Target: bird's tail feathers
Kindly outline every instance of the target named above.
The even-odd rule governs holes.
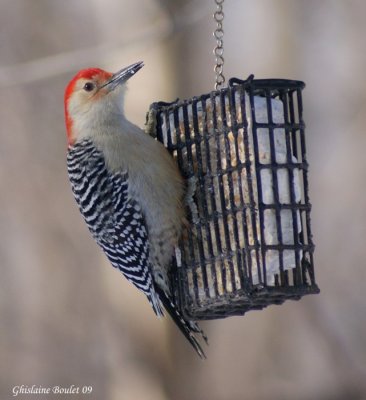
[[[202,348],[195,335],[196,333],[200,334],[206,343],[207,345],[208,343],[207,337],[197,323],[193,321],[186,320],[173,302],[164,292],[164,291],[157,286],[155,289],[164,307],[175,323],[186,338],[190,343],[200,357],[205,360],[206,356]]]
[[[155,313],[159,318],[164,316],[164,313],[161,302],[159,298],[159,297],[153,287],[151,291],[147,296],[148,300],[152,307]]]

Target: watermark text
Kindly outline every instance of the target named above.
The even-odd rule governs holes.
[[[71,385],[66,387],[57,385],[50,387],[39,385],[17,385],[12,388],[12,393],[13,397],[23,394],[44,395],[56,394],[54,395],[65,395],[86,394],[90,394],[93,390],[92,386],[81,386]]]

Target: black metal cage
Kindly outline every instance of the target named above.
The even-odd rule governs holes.
[[[302,109],[302,91],[304,82],[278,79],[256,80],[251,76],[245,81],[232,78],[227,88],[187,100],[170,103],[154,103],[150,108],[148,125],[153,126],[158,140],[164,144],[177,160],[180,169],[187,182],[187,217],[190,225],[185,227],[179,250],[172,268],[172,285],[175,299],[186,316],[193,319],[211,319],[243,314],[249,310],[262,308],[272,304],[280,304],[288,299],[298,300],[301,296],[320,292],[315,282],[313,258],[314,247],[311,235],[306,153]]]

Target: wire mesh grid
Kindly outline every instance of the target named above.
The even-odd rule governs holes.
[[[187,184],[186,206],[189,225],[184,228],[179,254],[172,267],[172,285],[175,299],[186,316],[193,319],[211,319],[243,314],[249,310],[262,308],[272,304],[279,304],[288,299],[300,299],[302,295],[320,292],[315,282],[313,258],[314,247],[311,234],[306,155],[301,91],[305,86],[303,82],[277,79],[256,80],[251,76],[245,81],[232,78],[227,88],[187,100],[170,103],[154,103],[150,109],[148,123],[154,125],[157,138],[166,146],[176,159]]]

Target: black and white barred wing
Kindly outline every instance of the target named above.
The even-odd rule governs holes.
[[[103,156],[88,139],[70,148],[67,159],[69,176],[75,198],[88,227],[94,238],[105,253],[113,266],[119,269],[126,277],[130,281],[147,296],[155,312],[159,316],[163,315],[159,299],[155,291],[152,275],[152,269],[149,263],[149,246],[146,228],[140,207],[128,197],[128,177],[126,173],[112,173],[107,170]]]
[[[116,210],[116,218],[114,226],[113,239],[111,243],[103,241],[102,247],[113,266],[121,270],[127,279],[146,295],[155,312],[158,316],[162,316],[163,314],[159,298],[155,291],[151,266],[149,262],[149,245],[147,232],[140,206],[132,200],[128,199],[125,203],[122,209]]]

